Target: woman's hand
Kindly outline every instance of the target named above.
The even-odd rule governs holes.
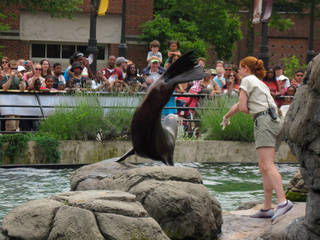
[[[222,128],[223,131],[226,127],[226,126],[230,125],[230,119],[225,117],[226,116],[224,116],[222,121],[220,125]]]

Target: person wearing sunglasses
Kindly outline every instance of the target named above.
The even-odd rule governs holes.
[[[9,69],[9,73],[8,74],[4,74],[0,83],[0,89],[2,89],[6,91],[9,90],[19,90],[24,91],[25,89],[25,84],[23,76],[24,75],[20,72],[18,72],[18,65],[16,61],[15,60],[11,60],[8,64]]]
[[[2,75],[6,74],[10,74],[10,69],[8,64],[9,62],[9,58],[4,56],[3,58],[2,56],[2,64],[1,62],[2,70],[3,70]]]
[[[36,79],[40,79],[41,85],[41,87],[45,87],[45,80],[42,76],[41,73],[42,75],[42,66],[38,63],[36,64],[34,64],[34,73],[32,77],[30,78],[29,79],[28,85],[30,86],[29,89],[30,91],[30,89],[34,89],[34,86],[33,86],[35,78]]]
[[[17,90],[24,91],[25,89],[25,81],[22,73],[18,71],[18,66],[17,61],[13,60],[10,60],[8,64],[9,69],[8,74],[4,74],[0,82],[0,89],[3,89],[4,91],[11,90]],[[5,130],[8,131],[19,131],[19,120],[5,120]],[[19,116],[13,115],[4,115],[5,118],[15,118]]]
[[[302,81],[304,75],[304,71],[302,70],[298,70],[295,72],[295,76],[293,80],[291,81],[291,85],[294,85],[296,88],[302,85],[303,82]],[[295,80],[296,84],[292,82],[294,82]]]

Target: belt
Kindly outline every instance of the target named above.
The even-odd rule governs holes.
[[[263,115],[265,115],[269,114],[268,110],[262,112],[260,112],[256,114],[253,118],[254,121],[259,117]]]

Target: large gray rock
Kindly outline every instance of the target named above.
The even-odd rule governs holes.
[[[147,239],[162,240],[167,240],[169,239],[155,220],[149,216],[147,212],[143,207],[140,202],[137,202],[135,196],[126,192],[114,191],[94,191],[85,191],[71,192],[54,195],[50,198],[31,201],[16,208],[9,212],[4,219],[0,239],[7,240],[87,240],[91,239],[98,240],[130,240],[134,239],[141,240]]]
[[[305,183],[310,190],[308,197],[306,214],[305,218],[295,222],[289,227],[288,234],[286,239],[302,239],[299,237],[303,236],[303,239],[320,239],[320,55],[317,55],[308,65],[304,80],[308,84],[305,84],[299,88],[287,114],[284,124],[284,133],[287,139],[287,141],[292,151],[296,156],[300,164],[301,173]]]
[[[42,199],[40,200],[36,200],[30,201],[22,205],[15,208],[8,213],[4,218],[2,227],[7,236],[14,238],[28,240],[37,240],[48,239],[52,222],[57,211],[64,204],[50,199]]]
[[[134,167],[125,165],[118,163],[102,162],[94,166],[86,167],[78,169],[73,175],[71,179],[72,190],[84,190],[93,189],[116,190],[125,191],[134,194],[148,212],[160,225],[166,234],[172,239],[217,239],[218,235],[221,231],[222,219],[221,208],[219,203],[214,197],[210,195],[207,189],[202,183],[202,177],[196,169],[184,167],[169,167],[165,166],[143,167]]]
[[[286,198],[294,202],[306,202],[307,196],[307,192],[308,194],[309,190],[305,183],[301,174],[299,170],[294,176],[290,182],[288,186],[286,194]]]

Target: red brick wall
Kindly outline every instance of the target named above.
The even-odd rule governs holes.
[[[269,28],[269,45],[269,65],[273,66],[276,64],[283,64],[283,57],[291,57],[294,55],[300,60],[300,64],[304,64],[306,61],[306,53],[308,49],[309,27],[309,15],[298,17],[293,15],[289,15],[294,24],[289,31],[282,32],[273,28]],[[234,57],[229,62],[239,62],[242,58],[247,56],[247,50],[246,46],[247,38],[244,24],[247,16],[244,14],[242,21],[242,29],[244,34],[243,39],[236,43],[237,47],[234,53]],[[254,46],[254,55],[259,57],[261,38],[261,23],[254,26],[255,35]],[[320,20],[315,21],[314,34],[314,49],[316,54],[318,54],[320,50]]]
[[[2,46],[4,47],[0,50],[3,56],[6,56],[10,58],[11,59],[15,59],[17,60],[21,58],[25,59],[29,59],[29,43],[25,41],[15,40],[0,40],[0,46]]]

